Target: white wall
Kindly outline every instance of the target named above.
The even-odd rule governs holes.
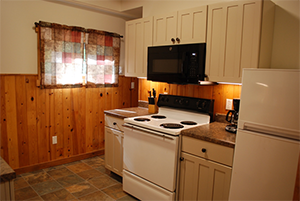
[[[1,21],[0,32],[1,32],[0,39],[1,52],[0,57],[1,62],[0,67],[0,73],[11,74],[37,74],[37,36],[33,28],[34,22],[38,22],[39,20],[63,24],[79,26],[114,32],[125,35],[125,21],[120,18],[81,9],[41,0],[0,0]],[[299,11],[299,0],[271,0],[277,5],[275,13],[275,20],[272,59],[271,68],[300,68],[299,33],[300,16]],[[210,4],[217,2],[225,1],[227,0],[79,0],[81,1],[121,11],[143,6],[143,17],[189,8],[196,6]],[[121,66],[124,67],[124,41],[121,47]]]
[[[275,15],[273,46],[271,68],[300,68],[300,62],[299,58],[300,56],[299,45],[300,47],[299,37],[300,33],[299,32],[300,16],[299,12],[300,6],[299,0],[271,0],[276,4]],[[122,0],[122,9],[125,10],[136,7],[143,6],[143,17],[147,17],[153,15],[194,7],[200,5],[206,5],[218,2],[227,1],[229,0],[226,0],[161,0]]]
[[[34,29],[34,22],[43,21],[52,22],[69,25],[80,26],[86,28],[90,28],[117,33],[121,35],[125,35],[125,20],[120,18],[81,9],[45,1],[39,0],[1,0],[0,4],[1,14],[1,60],[0,73],[5,74],[37,74],[37,35]],[[120,65],[124,67],[124,52],[125,48],[124,41],[122,38],[121,49],[121,58]]]

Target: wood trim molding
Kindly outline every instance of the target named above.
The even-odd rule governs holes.
[[[95,156],[104,155],[105,152],[104,149],[103,149],[96,151],[78,155],[67,158],[61,159],[56,160],[42,163],[37,164],[19,168],[13,170],[15,171],[17,175],[24,173],[38,170],[64,164],[76,161],[85,159],[90,158]]]

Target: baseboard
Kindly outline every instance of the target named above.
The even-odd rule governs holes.
[[[98,150],[96,151],[83,154],[77,155],[62,159],[55,160],[53,161],[45,162],[28,166],[18,168],[14,169],[17,175],[24,173],[38,170],[64,164],[76,161],[85,159],[90,158],[95,156],[104,155],[104,149],[100,150]]]

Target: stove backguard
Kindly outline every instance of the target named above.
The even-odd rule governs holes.
[[[166,94],[159,94],[159,96],[157,104],[159,107],[164,106],[170,107],[173,108],[178,108],[188,110],[196,111],[200,113],[209,114],[211,118],[210,118],[212,121],[213,117],[214,99],[204,99],[191,97],[179,96],[172,95]]]

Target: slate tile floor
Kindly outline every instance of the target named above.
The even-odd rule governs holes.
[[[15,180],[15,200],[22,200],[71,200],[69,201],[78,200],[117,201],[133,201],[138,200],[123,192],[122,187],[122,178],[119,176],[105,169],[104,164],[104,156],[97,156],[95,157],[45,169],[19,175]]]

